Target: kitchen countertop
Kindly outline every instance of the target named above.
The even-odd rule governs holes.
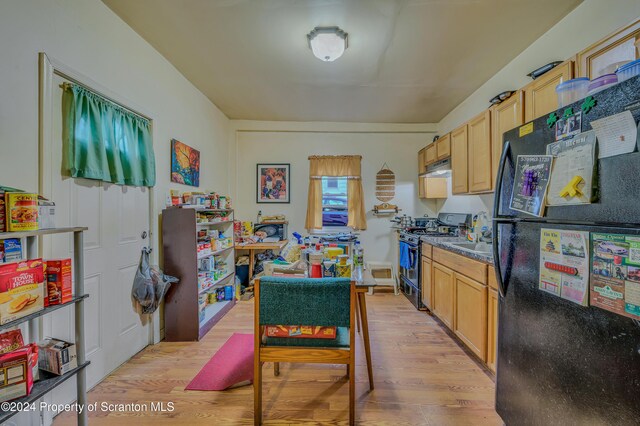
[[[493,265],[493,256],[492,252],[484,253],[486,252],[479,252],[468,250],[454,245],[451,243],[461,243],[468,242],[464,237],[445,237],[421,236],[420,240],[435,247],[441,248],[472,259],[489,264]]]

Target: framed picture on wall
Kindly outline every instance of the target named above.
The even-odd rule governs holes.
[[[257,203],[290,203],[290,164],[257,164]]]
[[[197,150],[177,140],[173,139],[171,141],[171,181],[174,182],[197,187],[199,186],[200,160],[200,152]]]

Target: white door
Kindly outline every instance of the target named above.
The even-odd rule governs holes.
[[[62,145],[61,90],[59,86],[63,81],[61,77],[54,76],[51,121],[54,135],[50,156],[46,157],[50,164],[43,170],[50,170],[51,195],[56,204],[56,226],[86,226],[90,229],[84,233],[85,291],[90,296],[85,302],[86,359],[91,362],[87,374],[87,384],[90,389],[120,365],[150,343],[151,326],[147,317],[139,315],[131,296],[132,283],[138,264],[142,247],[149,245],[149,189],[121,186],[90,180],[61,177]],[[45,335],[74,340],[73,311],[69,308],[56,311],[44,325]],[[72,235],[57,235],[50,238],[51,244],[45,245],[45,254],[52,258],[72,257]],[[70,400],[74,398],[72,393],[65,399]]]

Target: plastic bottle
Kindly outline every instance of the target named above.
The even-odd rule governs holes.
[[[354,246],[353,261],[353,265],[356,266],[363,266],[364,264],[363,260],[364,256],[364,251],[362,247],[360,246],[360,242],[356,241]]]
[[[258,213],[257,218],[257,223],[260,224],[262,220],[262,214],[261,209]]]
[[[362,247],[360,245],[359,241],[356,241],[354,247],[353,255],[352,272],[352,279],[357,282],[362,282],[363,278],[364,256],[364,252]]]

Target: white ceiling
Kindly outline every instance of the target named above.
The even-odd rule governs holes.
[[[437,122],[525,48],[579,4],[583,0],[104,0],[102,1],[151,44],[231,119],[290,121],[329,121],[411,123]],[[349,32],[349,46],[344,55],[335,62],[326,63],[316,59],[308,48],[306,34],[316,26],[335,26]]]

